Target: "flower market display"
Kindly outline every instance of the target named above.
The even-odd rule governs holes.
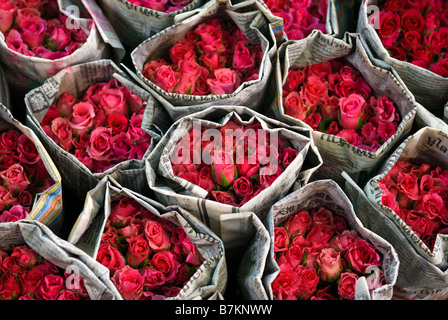
[[[191,243],[184,230],[168,220],[158,217],[143,207],[137,201],[123,196],[120,200],[112,202],[110,215],[106,223],[106,227],[102,236],[99,251],[96,259],[110,270],[111,279],[125,300],[159,300],[176,296],[184,285],[192,276],[203,260],[195,245]]]
[[[357,232],[348,228],[345,219],[335,215],[323,206],[309,211],[301,211],[287,219],[282,225],[275,227],[274,234],[274,247],[275,257],[280,269],[279,275],[271,284],[275,300],[335,300],[339,299],[354,300],[356,282],[360,276],[366,276],[369,284],[369,290],[374,290],[384,284],[384,278],[381,268],[381,257],[372,245],[358,236]],[[369,281],[369,276],[374,280]]]
[[[143,66],[142,75],[168,93],[174,93],[192,95],[212,95],[231,94],[244,82],[258,79],[258,73],[263,53],[259,44],[255,45],[250,44],[243,32],[232,23],[219,18],[215,18],[202,23],[188,33],[185,38],[181,39],[169,49],[169,57],[168,61],[162,58],[149,61]]]
[[[41,125],[44,132],[64,150],[71,153],[82,163],[93,172],[102,172],[125,160],[134,159],[141,160],[151,143],[151,137],[141,127],[144,109],[146,102],[134,94],[115,79],[112,79],[108,82],[101,82],[90,86],[82,97],[77,98],[64,92],[50,108],[42,120]]]
[[[0,249],[0,300],[89,300],[89,295],[84,285],[82,277],[76,280],[77,285],[70,286],[71,282],[66,280],[74,276],[69,274],[44,258],[27,245],[17,245],[9,252]]]
[[[67,17],[60,13],[57,0],[37,1],[21,0],[15,1],[2,1],[0,7],[1,18],[0,21],[0,30],[5,36],[7,47],[26,56],[37,57],[45,59],[58,59],[69,55],[78,49],[87,39],[88,35],[80,28],[68,28]]]
[[[294,70],[290,68],[283,89],[283,103],[286,114],[292,117],[303,121],[315,130],[345,138],[348,143],[362,149],[374,152],[395,133],[401,118],[394,103],[387,96],[374,97],[372,89],[357,70],[345,59],[337,59],[316,64]]]
[[[10,222],[25,219],[29,214],[36,195],[44,191],[54,184],[53,180],[50,176],[39,154],[33,141],[24,134],[13,129],[0,133],[0,222]]]
[[[379,19],[380,27],[377,31],[383,45],[392,57],[401,61],[405,61],[433,72],[443,77],[448,77],[448,58],[446,57],[448,46],[446,38],[448,30],[448,20],[446,16],[448,9],[448,5],[446,1],[406,1],[402,4],[394,0],[388,0],[379,5]]]
[[[174,12],[182,9],[192,1],[193,0],[182,0],[178,1],[174,0],[170,0],[166,1],[166,0],[159,1],[155,0],[156,1],[146,0],[128,0],[130,3],[143,7],[157,11],[163,12],[166,13]]]

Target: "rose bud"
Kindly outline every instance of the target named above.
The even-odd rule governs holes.
[[[232,154],[221,150],[213,152],[215,153],[212,156],[212,176],[215,182],[222,187],[227,187],[231,185],[237,176],[237,171]]]

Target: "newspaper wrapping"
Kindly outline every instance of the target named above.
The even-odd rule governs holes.
[[[11,99],[10,95],[9,88],[6,76],[2,66],[0,64],[0,104],[3,104],[6,108],[11,109],[11,105],[10,104]]]
[[[183,118],[175,122],[165,134],[146,160],[146,173],[149,186],[155,193],[156,198],[163,203],[177,205],[187,210],[203,222],[215,232],[219,234],[220,226],[220,216],[224,214],[242,212],[252,212],[261,217],[267,213],[267,207],[288,193],[293,186],[306,184],[311,176],[321,164],[322,160],[310,137],[309,129],[291,127],[276,120],[268,118],[246,107],[240,106],[216,106]],[[241,207],[237,207],[205,199],[207,191],[185,180],[174,175],[171,165],[170,154],[174,147],[193,127],[210,128],[217,128],[227,123],[231,119],[238,124],[250,124],[258,122],[268,131],[277,133],[278,137],[291,141],[293,147],[300,152],[295,159],[277,179],[271,185]]]
[[[385,1],[381,0],[368,0],[362,2],[359,13],[357,31],[366,42],[371,49],[373,54],[396,70],[396,71],[415,98],[419,102],[433,114],[439,118],[443,118],[443,107],[448,99],[448,79],[438,75],[428,70],[404,61],[401,61],[390,56],[390,55],[383,45],[375,28],[379,28],[380,23],[379,18],[371,21],[375,14],[380,11],[379,6]]]
[[[197,112],[216,105],[244,105],[259,112],[264,105],[264,98],[269,80],[273,70],[272,61],[277,49],[276,38],[265,13],[268,9],[258,1],[247,1],[234,5],[227,1],[212,0],[206,3],[195,15],[185,19],[151,37],[139,45],[131,54],[136,73],[129,71],[137,82],[154,96],[156,100],[160,101],[173,121],[178,120],[184,116]],[[252,44],[260,44],[263,52],[263,58],[259,67],[259,75],[258,79],[244,82],[231,94],[201,96],[184,94],[168,93],[143,76],[142,70],[149,57],[153,60],[169,56],[168,51],[179,39],[184,38],[187,33],[201,23],[213,17],[219,17],[231,19],[243,32]],[[277,18],[269,14],[271,18]]]
[[[186,15],[194,14],[196,9],[206,1],[202,0],[194,0],[180,10],[167,13],[146,8],[132,3],[127,0],[119,0],[115,1],[105,0],[99,0],[98,2],[107,18],[111,23],[123,45],[128,48],[134,48],[148,38],[168,27],[172,26],[181,16]]]
[[[439,299],[448,297],[448,274],[446,270],[448,265],[447,253],[448,249],[448,235],[438,234],[432,252],[428,247],[395,212],[382,204],[382,192],[378,183],[391,169],[398,160],[411,159],[419,163],[425,162],[448,169],[448,161],[446,155],[448,148],[448,134],[434,128],[427,127],[421,129],[406,139],[384,163],[375,176],[368,181],[363,190],[349,177],[343,173],[346,180],[345,189],[347,194],[351,199],[360,219],[368,228],[377,233],[391,243],[399,256],[401,266],[394,295],[398,299]]]
[[[48,226],[54,231],[58,231],[62,227],[63,219],[62,191],[60,174],[51,157],[35,133],[28,127],[24,125],[14,118],[10,111],[0,103],[0,132],[3,132],[7,130],[17,130],[27,136],[33,142],[48,173],[54,182],[53,185],[43,192],[37,194],[34,200],[29,214],[26,218],[26,220],[36,220]]]
[[[344,41],[324,34],[318,30],[314,30],[312,34],[303,40],[286,42],[278,49],[276,72],[270,86],[270,93],[274,98],[270,108],[271,114],[276,118],[287,123],[311,129],[307,124],[286,114],[283,107],[282,98],[282,87],[286,80],[289,69],[302,67],[338,58],[346,58],[362,75],[376,96],[386,96],[394,101],[402,118],[395,134],[391,137],[375,152],[367,151],[350,145],[345,138],[312,130],[314,142],[324,160],[323,164],[313,176],[313,180],[324,179],[331,179],[341,184],[344,182],[340,173],[344,171],[351,175],[356,182],[365,181],[372,170],[383,158],[387,156],[398,142],[410,132],[416,112],[416,104],[399,80],[393,73],[375,65],[371,61],[358,36],[346,33]]]
[[[372,244],[382,257],[382,264],[381,268],[385,277],[385,284],[370,293],[365,277],[360,277],[356,285],[355,300],[391,300],[393,293],[393,288],[397,279],[400,262],[397,254],[392,245],[377,234],[365,227],[357,216],[358,212],[353,207],[350,201],[339,185],[332,180],[319,180],[310,183],[299,189],[272,205],[264,223],[264,230],[260,229],[253,239],[242,260],[237,274],[238,284],[245,299],[260,300],[273,300],[273,295],[271,284],[277,276],[280,270],[275,260],[274,245],[274,228],[291,216],[302,210],[309,210],[323,206],[331,211],[336,215],[341,216],[346,219],[348,228],[357,232],[360,237]]]
[[[154,147],[160,138],[162,133],[161,128],[155,123],[156,119],[162,119],[167,118],[159,113],[163,111],[146,91],[137,86],[123,76],[123,73],[112,60],[100,60],[65,68],[54,76],[47,79],[43,85],[32,90],[25,95],[25,102],[27,110],[27,124],[32,128],[43,143],[57,165],[63,178],[71,182],[66,185],[67,189],[79,198],[84,198],[86,192],[90,190],[106,175],[111,175],[124,186],[138,190],[147,185],[144,172],[144,159]],[[141,160],[136,159],[124,161],[101,173],[93,173],[73,155],[65,151],[46,135],[40,124],[47,111],[62,93],[67,92],[76,97],[81,97],[88,87],[96,83],[108,81],[114,77],[135,94],[148,103],[144,113],[145,117],[141,128],[151,136],[151,145]]]
[[[72,229],[68,238],[69,242],[96,259],[103,232],[110,212],[112,202],[123,197],[128,197],[133,199],[156,215],[168,220],[178,226],[182,227],[193,244],[197,246],[198,250],[204,258],[203,263],[174,299],[179,300],[207,299],[212,300],[222,300],[227,282],[227,272],[224,247],[222,242],[212,231],[190,214],[183,209],[175,206],[164,206],[140,193],[123,187],[110,176],[106,176],[86,195],[84,207]],[[121,295],[116,298],[121,300]]]
[[[68,242],[58,237],[45,225],[37,221],[22,220],[14,223],[4,223],[0,224],[0,249],[7,251],[18,245],[27,245],[45,259],[70,274],[82,277],[86,289],[90,300],[116,300],[117,294],[116,289],[109,279],[109,270],[98,262],[85,253]],[[69,284],[75,286],[77,282],[73,282]],[[66,279],[69,281],[71,276]]]
[[[88,35],[86,42],[73,53],[65,57],[53,60],[27,56],[8,48],[4,34],[0,33],[0,59],[4,64],[4,70],[11,88],[12,89],[26,92],[40,85],[47,79],[66,67],[90,61],[94,61],[100,59],[113,59],[117,62],[121,61],[125,53],[124,48],[110,24],[94,0],[57,0],[61,13],[67,16],[67,22],[70,28],[82,28]],[[79,18],[82,16],[86,16],[91,18]]]

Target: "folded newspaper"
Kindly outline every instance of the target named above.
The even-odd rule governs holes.
[[[395,145],[410,132],[414,121],[417,106],[411,95],[406,92],[406,88],[401,84],[399,79],[391,72],[372,63],[358,35],[346,33],[346,39],[342,40],[323,34],[320,30],[316,30],[304,40],[284,42],[278,50],[275,78],[271,81],[269,92],[275,98],[270,107],[271,114],[276,118],[286,123],[308,128],[312,130],[314,142],[324,160],[323,164],[313,176],[313,180],[320,179],[331,179],[339,183],[344,183],[340,172],[345,171],[357,182],[363,183],[378,163],[392,151]],[[286,114],[282,101],[283,87],[288,75],[288,70],[333,60],[337,58],[344,58],[354,66],[360,73],[372,90],[374,97],[386,96],[396,104],[401,120],[394,134],[374,152],[361,149],[349,144],[345,138],[314,130],[305,122]]]
[[[156,34],[139,45],[131,54],[132,60],[137,74],[129,70],[129,72],[141,86],[151,93],[163,106],[174,122],[186,115],[203,110],[211,106],[220,105],[243,105],[249,108],[260,111],[263,106],[268,82],[273,69],[272,61],[277,49],[276,38],[268,17],[279,20],[267,12],[267,8],[258,1],[245,1],[234,5],[229,1],[220,1],[214,0],[208,2],[193,15]],[[169,56],[168,51],[179,39],[184,38],[187,33],[204,21],[217,17],[229,19],[235,23],[252,44],[260,44],[263,53],[263,57],[259,67],[258,79],[245,81],[232,94],[222,94],[200,95],[168,93],[153,83],[142,74],[144,65],[149,59],[153,60]]]
[[[0,103],[4,105],[6,108],[11,109],[11,101],[9,88],[7,79],[2,66],[0,64]]]
[[[426,126],[407,138],[384,163],[375,176],[367,182],[362,190],[347,174],[343,173],[346,180],[345,189],[358,213],[359,218],[367,228],[379,234],[393,245],[400,259],[400,269],[394,294],[394,298],[401,299],[444,299],[448,298],[447,273],[448,260],[446,256],[448,235],[440,233],[436,236],[432,250],[411,228],[400,216],[389,207],[383,204],[383,193],[379,183],[391,170],[398,161],[406,160],[417,164],[426,163],[436,166],[441,166],[442,170],[448,169],[448,163],[446,155],[448,142],[447,132]]]
[[[211,300],[222,299],[227,283],[227,272],[224,246],[220,238],[202,223],[183,209],[175,206],[165,206],[139,193],[123,187],[110,176],[106,176],[86,195],[84,207],[72,229],[68,239],[69,242],[96,259],[105,226],[111,211],[111,202],[126,197],[131,198],[155,215],[183,228],[191,242],[196,245],[204,260],[200,266],[176,296],[170,299],[180,300],[207,299]],[[121,299],[120,295],[117,299]]]
[[[359,278],[356,283],[355,300],[391,300],[393,289],[397,279],[400,262],[393,246],[377,234],[368,229],[358,218],[358,211],[354,209],[350,201],[338,184],[331,180],[320,180],[312,182],[297,190],[272,205],[264,222],[265,230],[259,229],[243,257],[237,275],[238,285],[245,299],[258,300],[273,300],[273,293],[271,285],[278,275],[280,270],[274,256],[274,228],[283,222],[289,217],[301,211],[309,211],[317,208],[324,207],[329,210],[335,215],[345,218],[348,228],[357,232],[358,236],[373,245],[382,258],[381,268],[384,275],[385,283],[374,290],[369,290],[365,276]]]
[[[28,127],[24,125],[14,118],[10,111],[0,103],[0,132],[3,132],[7,130],[16,130],[24,134],[33,142],[40,157],[49,175],[53,181],[53,185],[44,191],[36,194],[35,198],[32,203],[29,213],[25,220],[36,220],[48,226],[54,231],[59,231],[63,223],[63,211],[61,177],[57,167],[55,165],[52,158],[34,132]]]
[[[97,4],[92,0],[58,0],[60,12],[67,17],[67,24],[70,24],[70,28],[80,28],[89,35],[87,40],[76,50],[70,55],[60,58],[54,60],[27,56],[8,47],[4,33],[0,33],[0,61],[4,63],[4,70],[11,88],[26,92],[42,84],[47,79],[66,67],[90,61],[94,61],[100,59],[113,59],[118,63],[124,56],[125,52],[121,43],[107,19],[104,16]],[[81,18],[85,16],[90,18]]]
[[[138,190],[147,185],[144,172],[144,159],[156,145],[161,136],[163,128],[163,120],[167,117],[162,114],[163,110],[149,94],[124,77],[124,73],[110,60],[100,60],[92,62],[81,64],[61,70],[58,74],[46,80],[43,85],[34,89],[26,94],[25,99],[27,115],[27,123],[36,133],[59,168],[62,178],[71,182],[66,186],[74,195],[83,198],[87,192],[93,188],[105,175],[111,175],[123,185]],[[110,81],[114,77],[132,92],[148,103],[144,112],[145,116],[141,127],[151,138],[151,144],[141,160],[133,159],[124,161],[100,173],[94,173],[72,154],[64,150],[46,134],[41,125],[42,120],[51,106],[62,94],[67,92],[75,97],[80,98],[89,86],[97,83]],[[160,127],[156,121],[160,121]]]
[[[32,221],[22,220],[14,223],[4,223],[0,224],[0,249],[4,251],[12,250],[15,246],[24,245],[28,246],[48,261],[70,274],[70,277],[81,277],[90,300],[117,300],[117,293],[115,288],[108,278],[109,274],[109,270],[82,251],[71,244],[55,235],[48,227],[37,221]],[[76,280],[70,284],[76,286]]]
[[[383,61],[394,69],[418,102],[420,103],[438,118],[443,118],[443,107],[448,100],[448,78],[443,77],[428,70],[405,61],[401,61],[391,56],[383,45],[377,32],[381,22],[377,16],[380,11],[379,5],[385,1],[379,0],[368,0],[362,2],[359,13],[357,31],[366,42],[375,57]]]

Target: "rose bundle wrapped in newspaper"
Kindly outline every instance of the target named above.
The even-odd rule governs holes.
[[[98,1],[105,15],[111,23],[125,47],[131,50],[150,37],[159,32],[175,24],[184,15],[194,14],[197,9],[205,2],[204,0],[158,1],[124,0],[115,0],[113,1],[103,0]]]
[[[67,281],[71,275],[44,258],[35,251],[26,245],[17,245],[7,252],[0,249],[0,262],[4,267],[1,275],[0,288],[0,300],[89,300],[88,293],[80,276],[78,279],[80,285],[75,288],[70,286],[66,286]]]
[[[345,42],[315,30],[311,35],[302,40],[285,42],[279,49],[276,77],[270,88],[271,94],[276,98],[271,105],[271,111],[274,117],[284,122],[312,129],[314,141],[324,161],[322,165],[312,178],[317,179],[330,178],[339,183],[344,183],[340,172],[345,171],[357,182],[364,181],[379,162],[392,151],[393,146],[410,131],[415,117],[417,104],[392,72],[374,65],[369,56],[358,35],[346,34]]]
[[[296,181],[306,183],[311,175],[321,164],[321,160],[310,139],[308,129],[293,128],[257,113],[245,107],[235,106],[216,106],[180,119],[173,124],[147,159],[146,172],[149,185],[158,200],[167,205],[175,204],[191,212],[218,233],[221,214],[236,212],[253,212],[259,216],[263,216],[268,205],[287,194]]]
[[[115,300],[115,288],[108,278],[108,269],[71,244],[55,235],[48,227],[37,221],[22,220],[14,223],[0,224],[0,263],[2,267],[0,274],[0,300]]]
[[[130,55],[137,74],[129,71],[136,81],[161,103],[173,121],[190,114],[215,105],[243,105],[259,111],[264,103],[263,99],[272,69],[271,61],[276,51],[276,38],[269,26],[270,21],[265,14],[268,9],[257,1],[248,1],[233,5],[228,1],[209,1],[195,14],[156,34],[139,45]],[[153,74],[157,67],[158,73]],[[165,65],[164,60],[170,65]]]
[[[406,139],[402,143],[377,171],[375,176],[366,183],[363,190],[345,174],[347,192],[355,207],[359,209],[359,217],[368,228],[377,233],[391,243],[397,251],[401,266],[394,295],[398,299],[440,299],[447,296],[446,266],[448,262],[446,255],[446,209],[444,200],[446,196],[446,183],[445,172],[448,165],[446,155],[448,138],[446,132],[434,128],[426,127],[421,129]]]
[[[2,18],[0,25],[0,58],[5,65],[5,69],[11,88],[19,92],[28,91],[39,85],[62,69],[75,64],[106,58],[113,58],[120,61],[124,54],[124,49],[109,23],[104,17],[101,11],[93,1],[73,2],[69,0],[21,1],[6,1],[2,2]]]
[[[244,82],[257,79],[259,75],[259,69],[263,56],[260,44],[252,45],[242,31],[233,24],[218,17],[205,21],[187,33],[185,37],[181,39],[169,49],[169,57],[168,61],[162,58],[150,60],[143,67],[142,74],[153,83],[168,93],[196,95],[210,95],[231,94]]]
[[[438,118],[443,118],[443,106],[448,100],[448,82],[446,70],[447,63],[445,56],[447,46],[445,36],[447,24],[445,19],[447,7],[445,1],[423,1],[415,2],[407,1],[402,4],[392,0],[370,0],[362,2],[359,14],[357,30],[365,40],[373,55],[387,64],[395,70],[409,90],[414,95],[416,100]]]
[[[137,190],[147,185],[144,175],[144,159],[160,138],[160,131],[153,119],[164,118],[158,114],[160,109],[149,94],[123,77],[123,72],[110,60],[100,60],[67,68],[50,78],[41,86],[29,92],[25,98],[27,109],[28,121],[57,163],[62,176],[71,182],[66,186],[77,196],[84,197],[86,192],[91,189],[107,174],[111,174],[124,185],[133,186]],[[145,122],[143,120],[143,114],[147,114]]]
[[[37,137],[31,129],[23,125],[13,117],[9,110],[0,104],[0,116],[1,120],[0,131],[0,222],[4,223],[26,219],[31,220],[38,220],[56,230],[61,226],[62,218],[62,200],[61,177],[52,160]]]
[[[87,253],[109,269],[110,280],[116,288],[120,299],[131,300],[192,299],[221,299],[225,286],[227,277],[224,256],[224,248],[221,240],[200,222],[182,209],[175,207],[165,207],[141,194],[120,186],[111,176],[106,176],[87,195],[85,205],[70,234],[69,241]]]
[[[244,298],[251,299],[300,300],[356,300],[363,299],[384,300],[391,299],[398,272],[399,260],[394,248],[382,238],[364,227],[349,200],[337,183],[331,180],[318,180],[310,183],[298,189],[276,203],[271,208],[265,222],[269,237],[257,235],[247,250],[241,262],[237,275],[238,283]]]
[[[264,0],[267,6],[272,12],[274,15],[282,18],[284,23],[283,25],[285,34],[289,40],[299,40],[306,37],[315,29],[321,30],[324,33],[332,34],[333,33],[338,34],[338,22],[335,7],[335,2],[331,0],[319,1],[314,0],[298,1],[286,1]]]

